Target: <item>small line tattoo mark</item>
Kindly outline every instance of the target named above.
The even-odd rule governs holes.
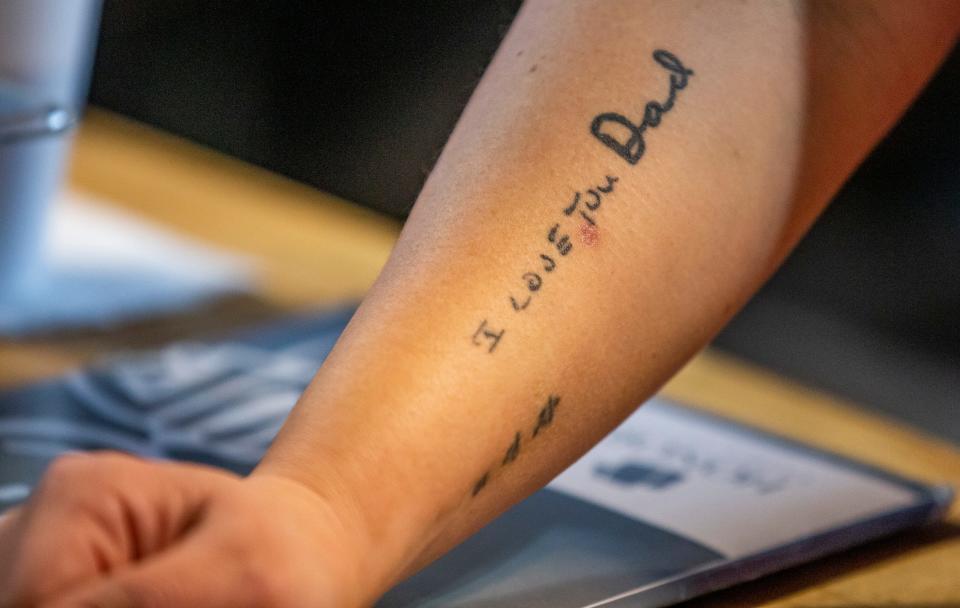
[[[553,423],[560,401],[560,396],[551,394],[547,398],[537,414],[535,426],[526,440],[531,441],[540,435]],[[503,468],[517,460],[521,452],[521,448],[525,435],[525,431],[519,430],[514,433],[512,441],[506,450],[498,467]],[[495,479],[497,475],[495,465],[493,469],[488,469],[473,485],[471,495],[474,497]]]
[[[476,496],[486,486],[489,479],[489,472],[486,472],[474,485],[472,491],[472,496]]]
[[[501,464],[506,465],[511,463],[516,460],[520,452],[521,440],[521,434],[517,431],[513,442],[507,450]]]
[[[547,402],[539,412],[537,422],[532,434],[535,438],[539,433],[552,424],[556,410],[560,401],[560,397],[555,395],[550,395],[547,400]]]

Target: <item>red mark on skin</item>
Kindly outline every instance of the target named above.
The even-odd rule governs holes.
[[[581,242],[586,246],[591,247],[595,245],[599,242],[599,231],[596,225],[585,223],[580,226],[580,234]]]

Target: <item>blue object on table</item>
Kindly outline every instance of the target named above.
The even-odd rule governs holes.
[[[299,317],[213,343],[184,342],[151,352],[129,355],[54,380],[7,392],[0,397],[0,510],[22,499],[24,490],[56,456],[72,450],[120,450],[147,457],[195,461],[246,474],[259,460],[285,418],[335,342],[354,311],[346,309],[309,317]]]
[[[57,104],[47,103],[10,83],[0,82],[0,145],[10,144],[17,141],[39,137],[58,135],[67,131],[75,125],[77,120],[76,111]]]
[[[62,136],[75,123],[75,114],[67,108],[51,103],[41,93],[0,80],[0,299],[15,293],[23,293],[32,288],[39,276],[41,265],[41,238],[49,204],[60,183],[67,148]]]

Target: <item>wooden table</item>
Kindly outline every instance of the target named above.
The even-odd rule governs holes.
[[[223,302],[199,311],[105,330],[46,336],[18,342],[0,342],[0,386],[49,376],[120,348],[153,347],[173,339],[209,334],[305,308],[314,308],[360,298],[381,268],[400,229],[399,223],[289,180],[101,111],[91,111],[77,137],[69,187],[112,201],[133,212],[216,245],[251,255],[262,263],[262,282],[257,296]],[[960,485],[960,453],[951,446],[721,354],[709,350],[696,358],[664,390],[670,396],[796,439],[928,481]],[[960,607],[960,503],[952,509],[948,522],[885,540],[695,601],[696,606],[768,606],[856,608],[868,606]]]

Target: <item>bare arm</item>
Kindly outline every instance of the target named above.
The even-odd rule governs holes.
[[[369,604],[398,579],[428,562],[553,477],[614,427],[704,345],[779,264],[845,179],[905,108],[946,53],[960,25],[960,2],[642,2],[634,0],[528,0],[485,75],[419,198],[391,260],[258,470],[246,480],[188,465],[150,464],[112,456],[67,459],[56,465],[25,508],[0,522],[0,605],[196,606],[355,606]]]
[[[837,3],[564,2],[528,1],[480,84],[413,210],[391,260],[261,467],[261,471],[294,477],[319,491],[348,497],[385,557],[384,584],[444,551],[558,473],[614,427],[708,341],[777,266],[846,178],[910,102],[948,48],[957,29],[957,5]]]

